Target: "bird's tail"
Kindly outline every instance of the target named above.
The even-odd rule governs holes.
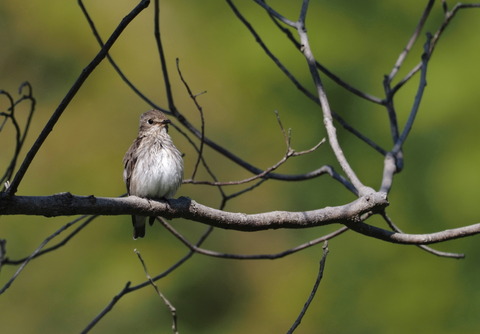
[[[146,229],[145,225],[146,219],[148,217],[142,216],[132,216],[132,221],[134,229],[133,238],[133,239],[142,238],[145,236],[145,229]]]

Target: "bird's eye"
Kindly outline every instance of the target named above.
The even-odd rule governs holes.
[[[148,119],[147,123],[148,121],[148,124],[152,124],[155,122],[151,119]]]

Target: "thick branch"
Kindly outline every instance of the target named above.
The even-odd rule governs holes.
[[[133,196],[122,198],[114,198],[87,196],[75,196],[69,193],[63,193],[50,196],[9,196],[4,193],[0,193],[0,215],[41,215],[49,217],[85,214],[106,215],[129,215],[133,214],[149,216],[161,216],[167,218],[183,218],[219,228],[243,231],[254,231],[284,228],[307,228],[338,223],[342,224],[359,233],[393,243],[408,244],[430,244],[480,234],[480,223],[453,229],[427,234],[410,234],[394,232],[369,225],[363,222],[371,213],[381,212],[389,204],[384,193],[379,192],[363,196],[352,202],[344,205],[300,212],[276,211],[254,214],[229,212],[207,207],[188,198],[170,199],[166,202],[162,201],[149,200]]]
[[[220,228],[247,231],[252,231],[283,228],[305,228],[338,223],[359,222],[363,214],[371,212],[378,212],[388,205],[385,194],[379,193],[373,193],[341,206],[331,207],[308,211],[299,212],[277,211],[255,214],[235,213],[215,209],[205,206],[185,197],[177,199],[169,199],[168,202],[143,199],[133,196],[122,198],[111,198],[88,196],[75,196],[69,193],[63,193],[50,196],[19,196],[9,197],[3,194],[0,195],[0,215],[42,215],[47,217],[86,214],[115,215],[133,214],[149,216],[162,216],[166,218],[184,218]]]

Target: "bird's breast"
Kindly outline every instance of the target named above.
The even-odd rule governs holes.
[[[180,152],[171,144],[165,145],[163,142],[162,145],[150,145],[150,147],[139,151],[143,152],[138,155],[134,170],[133,170],[130,182],[130,194],[141,197],[154,198],[169,198],[173,196],[180,185],[183,177],[183,161]]]

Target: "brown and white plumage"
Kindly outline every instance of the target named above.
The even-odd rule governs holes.
[[[151,110],[141,115],[140,120],[140,124],[138,136],[130,147],[123,159],[124,167],[124,171],[123,176],[129,195],[134,195],[139,197],[155,199],[167,199],[173,197],[182,182],[183,176],[183,160],[181,154],[174,145],[171,138],[168,133],[168,125],[170,122],[163,113],[157,110]],[[147,217],[141,216],[132,216],[132,220],[134,228],[134,239],[145,236],[145,222]]]

